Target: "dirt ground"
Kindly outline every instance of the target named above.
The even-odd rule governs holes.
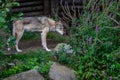
[[[43,48],[41,44],[41,40],[36,40],[32,41],[20,41],[19,44],[19,48],[23,50],[23,54],[24,53],[31,50],[33,51],[34,49],[34,51],[39,49],[43,49]],[[49,49],[54,50],[54,49],[58,43],[61,43],[59,42],[53,41],[49,39],[47,41],[47,45]],[[17,53],[14,47],[12,50],[5,52],[6,55],[13,54]]]
[[[39,40],[35,40],[37,41],[24,41],[20,42],[19,47],[20,48],[23,50],[25,50],[31,48],[35,49],[36,48],[43,48],[41,44],[41,41]],[[60,42],[54,42],[51,40],[47,40],[47,42],[48,48],[53,49],[54,49],[54,48],[57,44],[58,43]]]

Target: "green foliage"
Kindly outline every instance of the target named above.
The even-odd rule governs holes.
[[[12,24],[13,21],[20,18],[21,15],[22,17],[22,13],[14,14],[9,11],[15,6],[19,6],[19,3],[17,2],[12,1],[8,0],[0,0],[0,32],[1,30],[0,37],[1,37],[0,42],[0,49],[4,50],[3,49],[5,48],[8,37],[12,35],[9,34],[11,34]]]
[[[28,32],[24,32],[24,34],[22,38],[23,41],[31,40],[35,41],[33,40],[40,39],[40,33],[34,33]]]
[[[0,49],[0,57],[2,55],[2,51]]]
[[[72,26],[70,29],[70,35],[68,43],[69,44],[71,45],[75,54],[67,54],[62,52],[58,53],[58,61],[67,65],[73,68],[76,72],[78,80],[107,80],[111,78],[114,79],[120,79],[120,60],[119,62],[120,56],[119,57],[120,49],[120,31],[119,22],[117,21],[115,16],[119,14],[120,12],[118,9],[120,6],[119,2],[117,0],[111,1],[109,4],[109,0],[105,1],[106,0],[99,0],[96,4],[94,0],[91,0],[87,2],[89,3],[84,3],[84,6],[83,13],[80,18],[76,18],[72,20]],[[115,28],[115,24],[119,26]],[[100,9],[98,9],[96,11],[96,7]]]
[[[47,39],[51,39],[53,41],[60,42],[64,42],[68,39],[63,37],[65,36],[60,36],[62,35],[55,33],[57,32],[49,32],[47,36]],[[22,38],[23,41],[31,40],[35,40],[39,39],[40,41],[41,37],[41,34],[37,32],[36,33],[26,32],[25,33]]]
[[[44,74],[42,75],[46,77],[44,78],[48,78],[47,75],[48,72],[51,64],[53,63],[49,61],[50,59],[50,54],[49,52],[45,52],[45,51],[40,50],[35,52],[33,51],[32,51],[22,54],[17,54],[9,56],[10,55],[6,56],[2,56],[2,58],[0,60],[0,72],[1,70],[0,75],[1,76],[0,79],[13,75],[14,74],[15,74],[25,71],[33,69],[37,69],[41,74]]]
[[[47,36],[48,39],[52,39],[54,41],[61,42],[65,42],[67,39],[67,37],[62,36],[59,34],[55,32],[49,32]]]
[[[59,62],[68,66],[75,70],[76,75],[78,80],[103,80],[116,79],[116,80],[120,79],[120,60],[119,62],[120,57],[117,56],[120,56],[120,24],[118,20],[120,17],[119,15],[120,11],[118,9],[120,6],[119,1],[115,0],[96,0],[98,1],[93,0],[89,0],[86,4],[86,2],[84,2],[83,7],[83,13],[77,18],[73,18],[72,21],[72,25],[69,30],[70,30],[70,33],[68,43],[69,44],[72,46],[72,50],[75,52],[72,54],[68,54],[62,51],[61,51],[58,53],[56,53]],[[116,15],[117,17],[118,19],[116,19]]]
[[[37,52],[27,52],[27,54],[19,54],[8,56],[2,56],[0,60],[0,69],[2,70],[0,73],[1,79],[17,73],[32,69],[37,69],[40,73],[44,75],[44,77],[48,79],[48,72],[51,64],[52,64],[51,60],[57,61],[63,64],[68,66],[74,70],[78,80],[110,80],[108,79],[119,80],[120,78],[120,35],[119,37],[120,32],[119,21],[118,22],[115,16],[116,16],[120,17],[118,8],[120,7],[120,2],[116,2],[118,1],[116,0],[109,2],[109,0],[96,0],[99,2],[94,3],[95,0],[89,0],[88,2],[83,4],[83,13],[80,18],[76,18],[72,20],[72,26],[70,29],[70,35],[68,41],[68,45],[69,43],[72,47],[73,52],[74,50],[74,54],[68,54],[63,51],[56,52],[52,55],[48,52],[47,52],[40,50]],[[51,37],[52,33],[51,34],[47,36],[53,39],[55,37]],[[3,38],[3,40],[0,44],[3,44],[4,40]],[[30,38],[32,37],[28,37],[26,38]],[[78,23],[75,22],[77,21]],[[118,27],[115,26],[117,25]],[[0,53],[2,52],[1,50]]]

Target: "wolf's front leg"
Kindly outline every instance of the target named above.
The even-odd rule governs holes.
[[[19,49],[18,46],[18,45],[20,38],[17,38],[15,42],[16,42],[15,47],[17,51],[17,52],[21,52],[23,51]]]
[[[42,45],[45,50],[47,51],[51,51],[51,50],[47,48],[46,37],[49,30],[48,29],[44,29],[42,33],[41,34]]]

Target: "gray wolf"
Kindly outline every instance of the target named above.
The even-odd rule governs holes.
[[[17,52],[21,52],[23,51],[19,49],[18,45],[20,40],[23,35],[24,31],[37,32],[41,32],[41,39],[43,48],[47,51],[51,51],[52,50],[48,49],[46,41],[46,37],[48,32],[51,31],[55,31],[61,34],[62,36],[64,33],[63,26],[61,21],[55,21],[47,17],[25,17],[21,20],[17,20],[13,22],[13,26],[12,35],[16,38],[15,43],[16,41],[15,47],[17,51]]]

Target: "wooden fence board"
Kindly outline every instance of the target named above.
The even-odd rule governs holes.
[[[16,13],[21,12],[25,15],[22,16],[26,16],[24,17],[29,16],[40,16],[45,14],[44,11],[44,7],[45,9],[44,5],[44,1],[42,0],[15,0],[17,1],[21,4],[19,5],[21,6],[15,7],[10,11]]]
[[[15,0],[17,1],[21,4],[19,5],[21,6],[13,8],[12,11],[13,12],[23,12],[24,16],[36,16],[47,15],[51,15],[52,14],[53,16],[53,9],[60,7],[58,8],[60,8],[59,11],[60,9],[59,14],[63,11],[62,10],[60,3],[61,0]],[[64,7],[66,2],[67,1],[67,5],[68,3],[69,7],[73,7],[73,2],[72,0],[62,0],[63,2],[62,3]],[[82,2],[77,3],[74,4],[75,5],[75,9],[76,8],[82,9],[82,5],[81,7],[82,3],[81,5]]]

